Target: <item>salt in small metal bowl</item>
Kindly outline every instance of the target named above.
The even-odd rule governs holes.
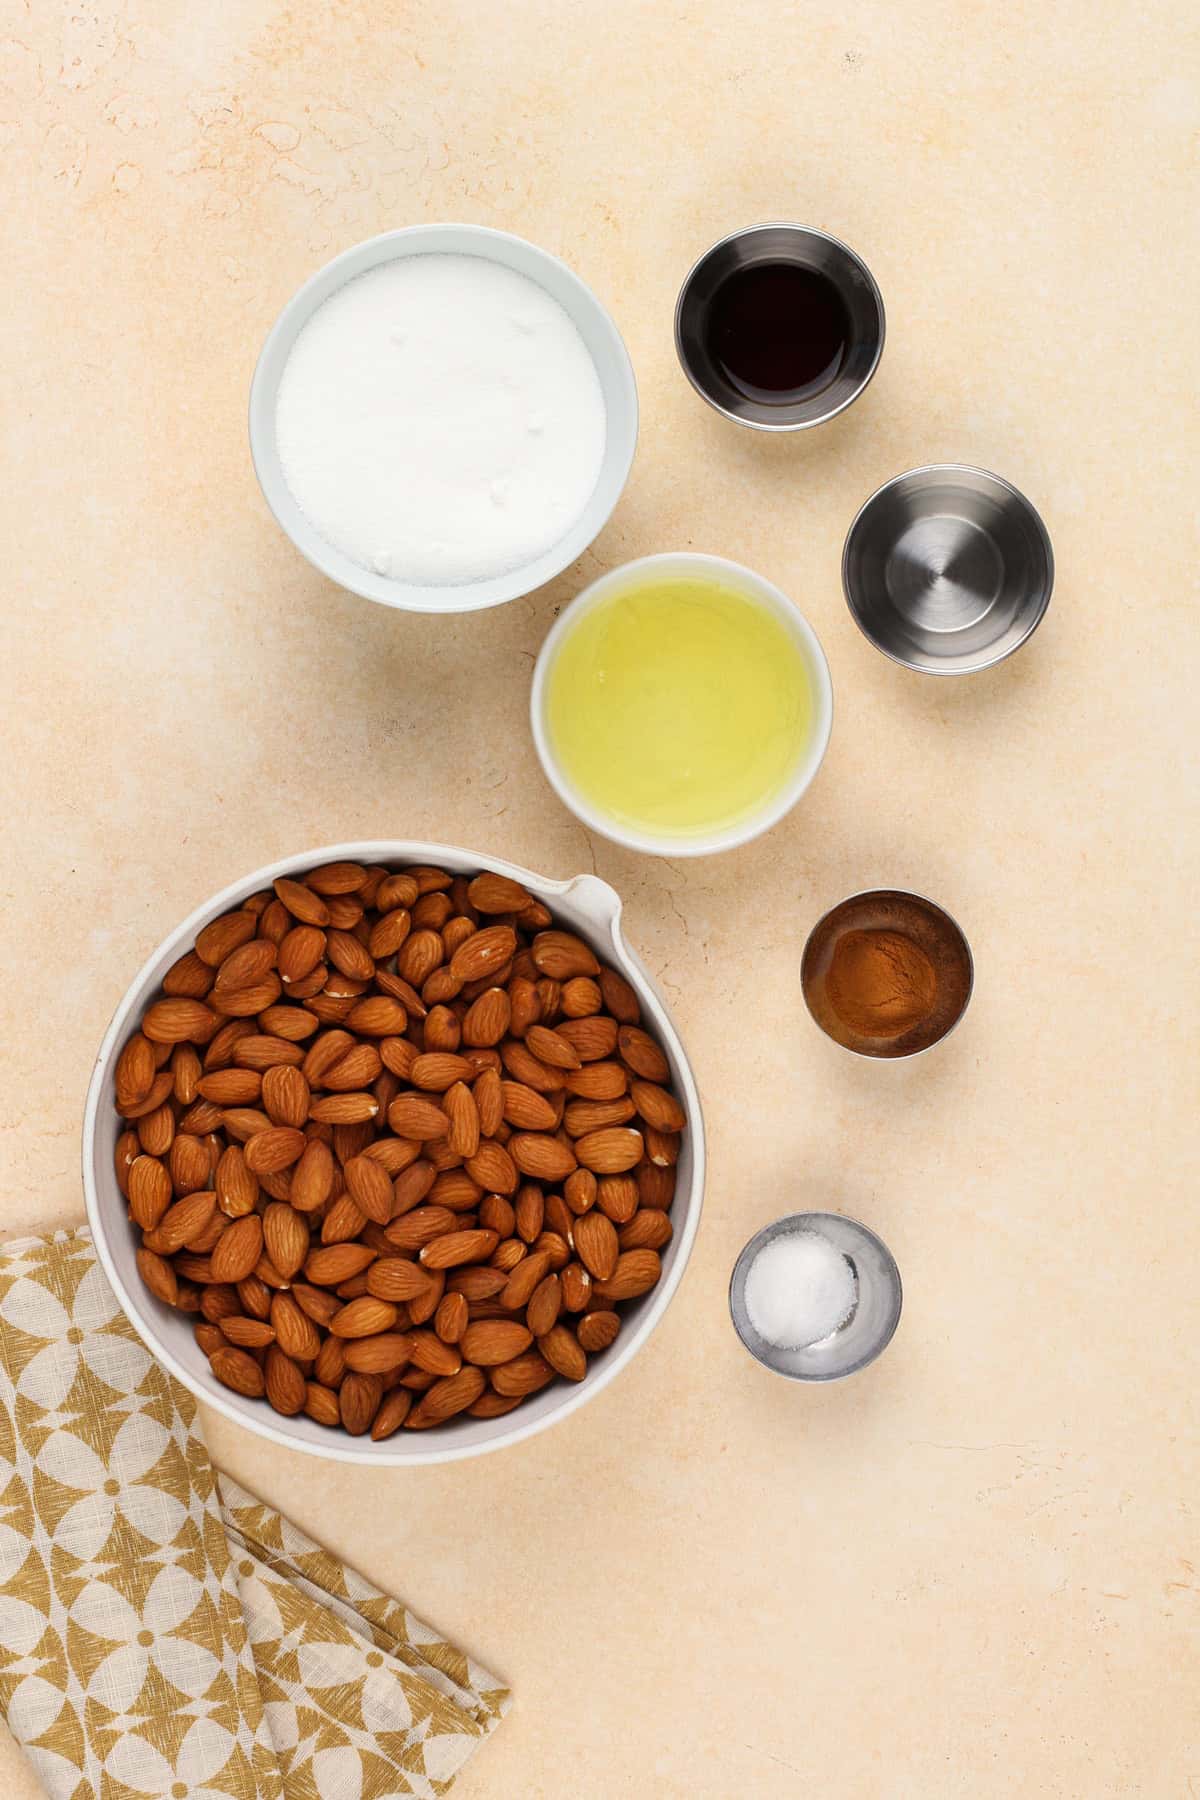
[[[1046,527],[1030,501],[1007,481],[988,471],[958,463],[915,468],[893,478],[868,498],[853,521],[845,541],[842,570],[844,592],[851,614],[868,640],[893,661],[920,673],[950,675],[980,672],[1007,658],[1031,636],[1049,606],[1054,577],[1053,553]]]
[[[902,1308],[902,1283],[895,1259],[880,1238],[866,1226],[844,1215],[825,1212],[804,1212],[786,1216],[765,1227],[749,1240],[735,1263],[729,1289],[730,1312],[737,1335],[754,1358],[772,1372],[796,1381],[821,1382],[839,1379],[863,1369],[884,1351],[896,1331]],[[782,1348],[762,1338],[751,1323],[745,1301],[745,1286],[750,1267],[764,1248],[782,1235],[809,1230],[824,1237],[845,1255],[857,1279],[857,1300],[849,1316],[837,1330],[817,1343],[796,1348]]]
[[[877,284],[863,260],[842,241],[813,227],[775,221],[741,229],[716,242],[695,263],[681,286],[675,313],[675,344],[680,363],[690,383],[708,404],[733,422],[768,432],[796,431],[829,421],[848,407],[868,385],[882,357],[886,327],[883,301]],[[740,393],[715,365],[706,345],[706,325],[717,288],[735,271],[765,263],[790,263],[825,276],[837,290],[849,316],[850,338],[839,369],[827,387],[795,403],[767,404]]]

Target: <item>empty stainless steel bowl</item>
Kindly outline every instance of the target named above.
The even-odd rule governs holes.
[[[743,1344],[758,1361],[773,1372],[798,1381],[829,1381],[854,1373],[874,1360],[887,1346],[895,1332],[902,1309],[902,1284],[896,1261],[882,1240],[866,1226],[843,1215],[825,1212],[805,1212],[781,1217],[751,1238],[737,1259],[730,1282],[729,1301],[733,1324]],[[750,1321],[745,1298],[746,1280],[754,1260],[765,1247],[780,1236],[806,1230],[823,1236],[847,1258],[858,1286],[855,1305],[843,1324],[827,1337],[812,1345],[784,1349],[762,1338]]]
[[[865,263],[845,243],[815,228],[786,223],[767,223],[741,229],[717,242],[699,258],[682,284],[675,313],[675,343],[681,365],[692,386],[716,410],[735,422],[766,431],[793,431],[824,423],[848,407],[870,382],[883,352],[886,319],[880,290]],[[713,299],[724,281],[735,272],[753,265],[789,263],[826,277],[836,289],[848,316],[849,334],[840,365],[827,387],[796,402],[774,404],[747,398],[717,367],[708,348],[706,328]]]
[[[1023,494],[996,474],[963,464],[920,467],[895,477],[868,498],[851,525],[843,551],[843,585],[850,611],[867,638],[888,657],[908,668],[931,674],[963,674],[986,669],[1013,653],[1034,631],[1049,605],[1054,577],[1053,554],[1047,531],[1037,511]]]

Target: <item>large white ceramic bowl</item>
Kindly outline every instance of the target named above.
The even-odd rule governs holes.
[[[257,363],[250,392],[249,428],[252,459],[265,499],[280,526],[311,564],[343,587],[379,603],[410,611],[447,614],[484,609],[520,597],[554,578],[587,548],[608,520],[626,483],[635,451],[638,425],[637,389],[630,358],[616,325],[593,291],[560,259],[516,235],[477,225],[442,223],[402,228],[373,237],[342,253],[314,274],[287,303],[267,337]],[[488,578],[455,585],[405,583],[366,569],[322,538],[298,506],[283,475],[276,438],[276,401],[280,380],[295,340],[316,309],[351,279],[395,258],[438,252],[481,257],[503,265],[533,280],[565,309],[585,343],[600,382],[606,413],[606,442],[600,474],[589,501],[570,529],[554,544],[522,566]]]
[[[87,1211],[99,1257],[126,1314],[162,1364],[200,1400],[265,1438],[289,1448],[340,1461],[392,1467],[459,1460],[522,1441],[576,1411],[613,1379],[641,1348],[666,1309],[682,1277],[699,1225],[705,1170],[704,1128],[695,1080],[666,1007],[621,931],[621,901],[611,886],[591,874],[558,883],[491,856],[428,842],[372,841],[327,846],[259,868],[202,904],[156,949],[133,980],[101,1043],[87,1097],[83,1133],[83,1176]],[[556,1382],[507,1415],[491,1420],[464,1418],[417,1433],[400,1432],[382,1443],[353,1438],[302,1416],[291,1418],[274,1413],[265,1402],[242,1398],[217,1382],[193,1335],[193,1319],[155,1300],[142,1283],[135,1264],[136,1240],[114,1172],[114,1146],[122,1126],[114,1107],[113,1082],[116,1059],[171,964],[192,945],[200,928],[279,878],[342,859],[370,864],[439,866],[456,873],[492,869],[515,878],[631,982],[642,1005],[644,1021],[667,1053],[674,1087],[689,1116],[677,1170],[677,1189],[671,1212],[675,1235],[663,1254],[663,1275],[653,1291],[624,1307],[621,1335],[609,1349],[591,1358],[585,1380],[577,1386]]]

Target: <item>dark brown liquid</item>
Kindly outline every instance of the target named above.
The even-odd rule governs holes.
[[[716,288],[706,324],[706,348],[715,368],[744,398],[767,405],[792,405],[821,393],[833,382],[842,364],[850,335],[850,320],[844,303],[834,284],[824,275],[792,263],[776,262],[751,265],[733,272]]]

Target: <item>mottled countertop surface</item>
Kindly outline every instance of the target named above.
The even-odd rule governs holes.
[[[279,0],[94,0],[75,6],[0,4],[5,605],[4,1226],[27,1229],[79,1218],[79,1115],[94,1048],[134,969],[185,912],[236,875],[284,853],[354,836],[443,837],[561,876],[594,867],[624,894],[629,934],[669,996],[704,1092],[712,1151],[705,1219],[687,1277],[652,1343],[593,1405],[519,1449],[466,1465],[373,1475],[285,1455],[214,1419],[217,1458],[512,1681],[516,1710],[460,1782],[462,1800],[765,1800],[826,1791],[849,1800],[1200,1794],[1200,1750],[1189,1744],[1198,1668],[1195,826],[1198,43],[1191,7],[849,2],[830,13],[755,0],[280,5]],[[445,217],[511,227],[565,257],[612,307],[638,371],[644,427],[628,492],[594,549],[547,591],[461,622],[395,615],[330,587],[284,541],[257,492],[246,444],[246,393],[259,343],[289,293],[331,254],[382,228]],[[798,600],[826,645],[837,698],[832,750],[810,795],[770,837],[720,860],[648,861],[587,838],[543,782],[526,730],[529,668],[555,610],[590,576],[632,555],[697,547],[750,562]],[[1054,537],[1059,583],[1045,624],[1017,658],[973,680],[925,681],[888,664],[855,631],[838,587],[842,535],[865,494],[906,465],[953,458],[992,466],[1030,493]],[[675,366],[670,321],[678,281],[701,248],[736,225],[777,216],[828,227],[865,255],[887,300],[888,348],[868,394],[834,424],[791,440],[740,432],[703,407]],[[771,1379],[741,1352],[725,1313],[729,1267],[750,1232],[795,1206],[845,1209],[882,1233],[904,1271],[906,1315],[885,1359],[847,1384],[809,1392]],[[811,922],[845,892],[882,882],[930,893],[964,922],[978,965],[971,1012],[942,1050],[904,1067],[860,1063],[823,1040],[802,1011],[798,955]],[[36,1788],[8,1742],[0,1768],[14,1798]]]

